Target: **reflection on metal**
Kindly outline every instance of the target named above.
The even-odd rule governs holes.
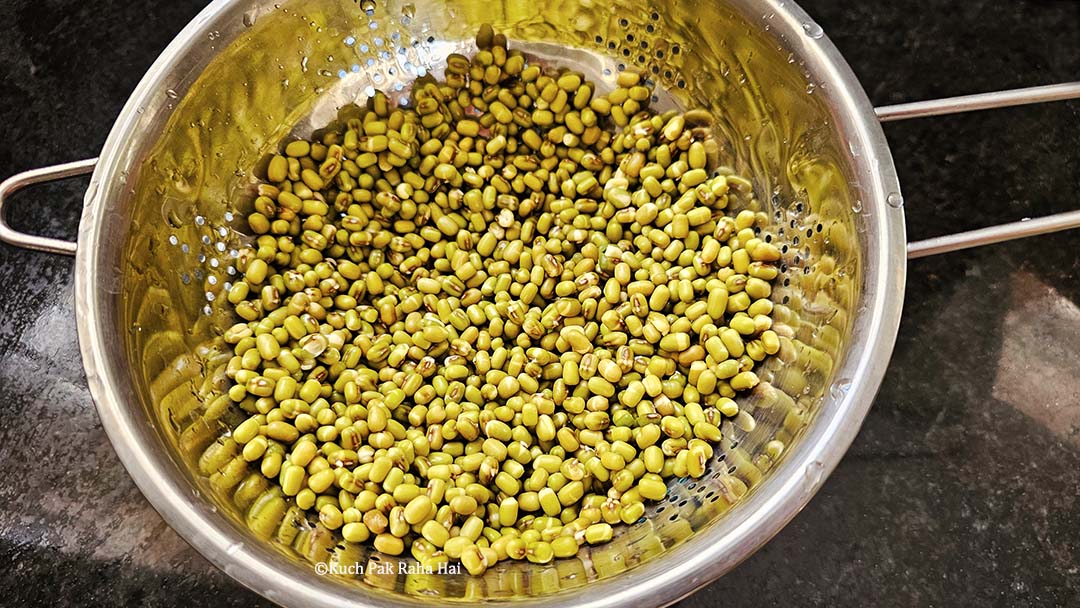
[[[99,192],[88,199],[81,230],[76,292],[80,310],[80,339],[92,391],[115,448],[143,492],[176,530],[229,574],[283,605],[407,605],[458,600],[507,599],[518,605],[653,605],[670,602],[729,570],[777,532],[808,500],[853,439],[886,367],[898,323],[905,268],[902,210],[885,204],[887,193],[899,191],[888,150],[872,108],[835,49],[790,1],[671,2],[655,8],[644,3],[545,2],[376,2],[370,15],[352,0],[315,0],[253,4],[217,0],[177,38],[134,93],[103,150]],[[247,239],[241,219],[251,197],[254,167],[291,132],[305,132],[334,118],[342,104],[363,103],[375,87],[407,95],[404,84],[432,69],[449,49],[465,47],[483,22],[491,22],[521,48],[542,49],[537,40],[580,49],[580,69],[608,84],[626,66],[641,69],[679,105],[707,107],[726,162],[756,180],[752,208],[773,220],[764,236],[783,247],[785,269],[773,294],[781,354],[762,374],[763,383],[739,403],[746,415],[723,424],[725,439],[705,479],[672,482],[669,499],[648,509],[646,521],[621,529],[615,541],[547,565],[502,562],[479,578],[462,575],[370,574],[353,578],[317,577],[313,561],[400,560],[344,543],[262,483],[224,432],[242,415],[226,395],[223,369],[231,354],[219,335],[233,320],[221,294],[237,276],[233,260]]]

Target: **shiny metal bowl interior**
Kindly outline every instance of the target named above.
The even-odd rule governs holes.
[[[789,1],[538,1],[458,2],[319,0],[264,2],[217,0],[177,37],[134,92],[108,139],[87,195],[79,245],[77,281],[80,339],[90,384],[114,447],[142,490],[170,524],[209,559],[251,588],[282,604],[409,605],[498,598],[519,604],[656,605],[675,600],[730,569],[778,531],[812,496],[856,434],[889,359],[899,318],[905,267],[902,211],[886,202],[900,193],[888,149],[863,91],[819,26]],[[756,206],[776,220],[766,234],[784,247],[786,269],[774,294],[777,322],[789,328],[780,353],[761,374],[765,381],[739,404],[746,413],[723,425],[725,438],[705,479],[672,481],[668,499],[650,508],[644,521],[619,530],[615,541],[550,564],[500,563],[483,575],[368,574],[355,577],[315,575],[315,562],[398,561],[360,547],[344,546],[327,530],[284,514],[276,528],[251,529],[219,469],[246,466],[241,459],[204,457],[238,413],[225,396],[223,367],[229,356],[219,334],[232,322],[219,296],[236,277],[235,252],[247,239],[242,218],[252,193],[253,167],[286,136],[324,125],[346,104],[363,102],[375,87],[401,98],[416,75],[441,71],[438,61],[452,50],[469,49],[476,28],[487,21],[508,35],[512,45],[575,67],[608,85],[623,66],[639,67],[657,84],[657,104],[710,109],[727,162],[755,180]]]

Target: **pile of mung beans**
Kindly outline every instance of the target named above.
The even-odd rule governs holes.
[[[781,252],[753,230],[760,217],[750,210],[726,216],[728,203],[750,195],[750,182],[719,166],[707,112],[651,112],[652,87],[637,72],[623,71],[607,95],[573,71],[536,65],[485,25],[478,35],[475,56],[449,55],[444,80],[417,79],[408,106],[399,107],[378,92],[355,117],[340,121],[314,141],[294,140],[270,159],[247,222],[256,238],[238,260],[243,276],[227,293],[241,321],[224,332],[235,353],[228,366],[229,396],[250,416],[229,431],[247,461],[280,486],[280,492],[350,543],[368,542],[385,555],[410,554],[427,567],[458,559],[474,576],[506,558],[542,563],[612,539],[613,526],[641,519],[647,502],[665,498],[667,478],[704,475],[725,419],[740,413],[734,397],[759,383],[753,368],[779,348],[769,297]]]

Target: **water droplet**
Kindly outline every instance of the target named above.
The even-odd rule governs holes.
[[[857,199],[852,205],[851,208],[854,213],[861,213],[863,206],[861,200]]]
[[[841,399],[847,394],[851,387],[852,381],[847,378],[842,378],[835,381],[830,388],[830,395],[835,399]]]
[[[888,194],[886,198],[886,202],[890,207],[897,208],[902,208],[904,201],[902,195],[898,192],[893,192]]]
[[[814,22],[808,22],[801,24],[806,35],[813,39],[820,39],[824,34],[822,27]]]
[[[808,464],[804,470],[804,476],[806,480],[806,485],[803,490],[807,496],[814,494],[820,485],[824,476],[824,466],[822,462],[818,461],[813,461]]]
[[[344,40],[344,44],[347,46],[352,46],[354,45],[356,41],[355,37],[350,35],[351,36],[347,36]]]
[[[258,15],[257,10],[252,10],[243,14],[242,22],[245,27],[252,27],[256,22]]]
[[[806,88],[806,93],[809,94],[813,94],[813,93],[816,89],[816,85],[813,83],[809,83]]]
[[[165,93],[167,97],[172,98],[170,99],[175,99],[178,97],[178,93],[173,89],[169,88],[171,89],[167,89]]]

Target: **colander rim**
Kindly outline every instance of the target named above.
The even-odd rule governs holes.
[[[854,162],[870,200],[865,201],[865,274],[859,314],[855,316],[850,349],[840,372],[851,382],[844,393],[828,393],[814,423],[765,481],[720,521],[656,559],[574,590],[513,601],[518,606],[562,605],[571,601],[575,606],[662,605],[676,601],[735,567],[773,536],[802,509],[838,463],[859,430],[882,379],[894,345],[901,313],[906,269],[903,211],[885,204],[886,195],[900,191],[889,147],[868,98],[843,57],[827,37],[805,36],[804,25],[814,23],[802,9],[789,0],[729,0],[747,16],[766,14],[774,35],[781,35],[799,52],[815,78],[829,85],[820,91],[836,104],[836,127],[865,152]],[[315,576],[266,547],[246,545],[240,529],[200,498],[169,456],[145,442],[146,424],[118,352],[123,350],[117,332],[109,331],[109,298],[117,298],[115,262],[101,254],[102,244],[115,236],[109,202],[127,162],[128,143],[138,135],[139,110],[168,86],[166,79],[197,45],[204,45],[208,29],[227,14],[241,9],[242,0],[213,0],[174,39],[151,66],[129,98],[109,134],[87,192],[79,233],[75,286],[78,333],[88,384],[104,427],[118,456],[144,495],[170,526],[212,563],[245,586],[282,605],[416,606],[422,599],[376,592],[362,596],[357,589]],[[721,523],[726,533],[718,536]]]

